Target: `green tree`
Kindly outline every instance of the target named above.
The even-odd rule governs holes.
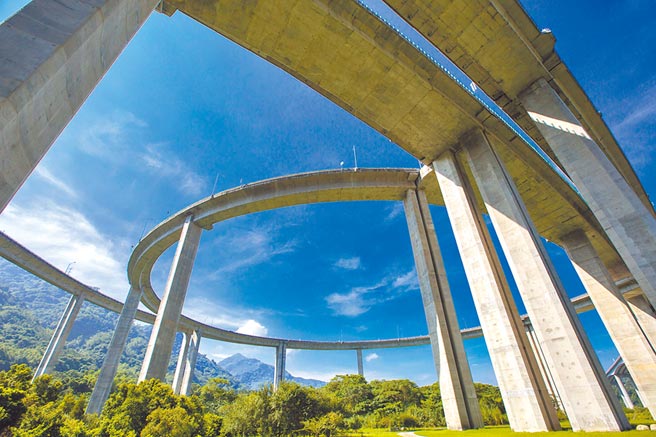
[[[324,391],[334,395],[338,401],[342,411],[348,416],[368,413],[371,409],[372,405],[373,395],[371,388],[363,376],[359,375],[336,375],[323,389]]]

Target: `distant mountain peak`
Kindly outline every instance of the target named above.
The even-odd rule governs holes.
[[[218,363],[220,367],[231,374],[241,387],[249,389],[256,389],[262,386],[273,382],[274,368],[273,366],[262,362],[257,359],[245,356],[239,353],[236,353],[226,358]],[[296,382],[302,385],[317,387],[325,385],[324,381],[294,377],[289,372],[285,372],[287,380]]]

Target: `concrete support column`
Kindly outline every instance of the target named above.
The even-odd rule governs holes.
[[[358,349],[356,350],[357,358],[357,363],[358,375],[363,376],[364,376],[363,362],[363,358],[362,349]]]
[[[537,432],[561,429],[555,411],[535,359],[531,352],[523,326],[492,242],[478,207],[471,187],[452,152],[445,152],[433,164],[471,291],[487,346],[511,427],[515,431]]]
[[[639,295],[628,299],[628,303],[640,326],[643,332],[651,344],[652,348],[656,349],[656,312],[646,299],[644,295]]]
[[[575,431],[618,431],[630,428],[628,422],[591,347],[540,238],[510,177],[482,131],[476,130],[462,140],[466,156],[496,232],[507,259],[548,366],[551,371],[566,412]]]
[[[139,284],[131,286],[122,310],[119,316],[116,327],[106,354],[95,385],[90,397],[89,403],[86,409],[86,414],[100,414],[104,405],[110,393],[112,386],[125,345],[142,296],[142,290]]]
[[[92,2],[81,0],[54,2],[50,0],[34,0],[0,26],[0,113],[0,211],[2,211],[97,84],[160,0],[96,0]]]
[[[618,387],[620,391],[620,396],[622,401],[626,407],[632,409],[635,407],[626,388],[620,378],[618,374],[613,374],[612,376]]]
[[[50,341],[33,377],[32,381],[41,376],[52,372],[58,361],[77,316],[85,299],[83,295],[72,295],[54,331]]]
[[[562,239],[563,245],[569,256],[572,263],[618,351],[637,388],[641,393],[644,404],[656,418],[656,352],[644,334],[635,316],[617,288],[608,271],[584,232],[578,230]]]
[[[173,390],[175,394],[180,394],[183,380],[186,368],[188,354],[189,350],[189,346],[191,338],[190,334],[186,332],[181,332],[182,336],[182,340],[178,356],[178,358],[173,380],[172,385]]]
[[[165,378],[169,360],[172,350],[178,323],[182,310],[195,258],[198,248],[202,229],[194,223],[192,217],[188,216],[183,226],[175,255],[173,260],[165,290],[159,307],[158,312],[152,331],[139,377],[139,382],[153,378],[162,380]]]
[[[535,83],[521,94],[520,98],[529,115],[534,122],[601,225],[652,305],[656,308],[656,219],[639,198],[602,150],[589,136],[555,91],[545,80],[541,79]]]
[[[544,356],[537,339],[532,325],[529,319],[525,319],[524,322],[525,330],[532,350],[539,367],[540,372],[545,383],[548,392],[554,403],[554,406],[564,411],[564,409],[550,370],[547,366]]]
[[[191,394],[192,385],[198,354],[201,338],[201,333],[199,330],[195,330],[191,335],[191,339],[185,364],[185,369],[181,387],[180,394],[187,396]]]
[[[466,356],[449,286],[434,227],[424,190],[408,190],[404,202],[404,206],[419,282],[433,355],[434,363],[437,371],[447,428],[454,430],[474,429],[483,427],[483,421]]]
[[[275,390],[277,389],[282,381],[284,381],[285,377],[286,369],[285,371],[286,363],[286,342],[282,341],[276,347],[276,351],[274,371],[274,378],[273,385]]]

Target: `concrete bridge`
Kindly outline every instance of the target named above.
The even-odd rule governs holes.
[[[551,159],[546,159],[526,144],[521,134],[441,66],[359,2],[349,0],[243,1],[155,0],[72,0],[66,3],[35,0],[0,27],[0,210],[5,206],[136,31],[155,8],[170,14],[179,10],[286,71],[385,135],[427,165],[418,176],[405,171],[355,172],[340,176],[328,172],[238,188],[192,206],[156,227],[134,250],[128,268],[131,287],[89,408],[98,412],[109,389],[111,372],[140,301],[157,314],[140,378],[163,377],[162,364],[170,355],[174,332],[189,321],[180,315],[201,232],[215,222],[231,215],[312,201],[394,199],[404,203],[448,425],[452,429],[478,428],[482,423],[428,206],[430,202],[446,206],[512,428],[521,432],[559,429],[548,388],[552,385],[575,431],[622,430],[629,426],[567,298],[539,237],[543,236],[565,248],[648,407],[656,416],[656,318],[656,216],[635,174],[601,118],[555,52],[552,36],[537,29],[516,0],[436,1],[389,0],[385,2],[458,65],[514,119]],[[488,213],[531,320],[531,333],[527,336],[481,215]],[[160,299],[150,285],[150,269],[162,250],[178,241],[168,287]],[[178,368],[193,368],[200,329],[187,336]],[[617,285],[634,282],[642,292],[639,303],[624,299]],[[178,391],[190,373],[180,369],[173,384]],[[278,343],[278,369],[282,369],[287,342]],[[66,315],[79,311],[80,300],[71,301]],[[65,337],[66,326],[57,329]]]

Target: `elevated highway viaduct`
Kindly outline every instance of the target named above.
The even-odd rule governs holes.
[[[534,358],[528,353],[523,330],[480,214],[487,212],[501,243],[566,412],[575,430],[622,430],[629,425],[611,393],[585,335],[564,298],[565,293],[540,241],[541,235],[565,247],[612,336],[652,413],[656,415],[656,371],[656,353],[640,310],[623,299],[615,283],[635,280],[651,306],[656,305],[656,220],[650,202],[609,131],[554,51],[551,36],[538,32],[517,1],[436,2],[388,1],[389,5],[470,74],[563,168],[577,189],[527,144],[516,131],[436,62],[356,0],[311,0],[254,2],[206,0],[169,0],[158,6],[165,13],[181,11],[283,69],[389,138],[428,166],[425,175],[440,182],[435,190],[408,187],[402,194],[422,286],[422,297],[431,298],[438,320],[428,316],[447,354],[460,355],[449,300],[424,195],[441,197],[450,218],[483,328],[498,329],[487,339],[509,339],[507,355],[491,353],[513,430],[555,430],[558,426]],[[75,1],[68,3],[35,0],[0,27],[0,210],[4,207],[159,1],[155,0]],[[467,380],[453,384],[453,397],[444,399],[448,425],[456,430],[481,426]],[[157,333],[160,325],[175,328],[180,313],[166,303],[170,293],[181,307],[192,264],[181,259],[171,269],[179,287],[165,291],[155,322],[153,344],[170,341]],[[169,245],[179,238],[180,253],[193,259],[203,224],[193,213],[183,218],[182,234],[166,236]],[[137,276],[131,260],[131,292],[121,317],[130,323],[142,294],[147,307],[156,304],[145,276]],[[142,375],[151,375],[162,363],[148,354]],[[455,360],[443,362],[455,378],[465,365]],[[165,354],[162,349],[150,348],[148,353]]]

